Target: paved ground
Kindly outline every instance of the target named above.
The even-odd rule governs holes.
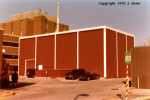
[[[104,80],[104,79],[89,81],[76,81],[78,80],[72,81],[67,81],[62,78],[50,79],[52,78],[36,78],[32,79],[21,79],[20,82],[20,87],[16,89],[6,90],[0,90],[0,100],[124,100],[125,90],[124,86],[122,82],[123,79],[110,79]],[[149,90],[130,88],[129,95],[129,100],[150,100],[150,90]]]

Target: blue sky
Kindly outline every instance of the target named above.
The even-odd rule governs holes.
[[[112,27],[123,30],[124,31],[135,34],[136,38],[136,45],[138,46],[143,45],[146,40],[150,37],[150,0],[61,0],[61,22],[65,23],[71,26],[71,29],[75,29],[89,27],[99,26],[104,25]],[[13,15],[17,13],[40,8],[48,12],[49,15],[55,16],[56,14],[56,0],[0,0],[0,21],[6,20],[7,19],[12,15]],[[136,1],[142,3],[139,5],[131,6],[127,6],[123,5],[121,6],[115,5],[117,6],[106,6],[98,5],[99,2],[108,2],[106,1],[110,2],[115,1],[115,2],[122,1],[128,1],[133,2],[131,1]]]

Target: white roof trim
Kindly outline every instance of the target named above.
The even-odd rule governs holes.
[[[133,34],[122,31],[121,30],[110,27],[107,27],[106,25],[106,29],[108,29],[116,31],[118,33],[124,34],[125,35],[135,37],[135,35]]]
[[[122,34],[124,34],[130,36],[135,37],[135,35],[122,31],[117,29],[105,26],[100,26],[96,27],[86,28],[80,29],[72,30],[60,32],[54,33],[56,32],[52,33],[40,34],[29,36],[22,36],[18,38],[21,39],[25,39],[37,37],[48,36],[58,34],[56,35],[62,34],[66,34],[74,32],[83,31],[85,31],[97,29],[101,29],[105,28],[108,29],[113,30]]]

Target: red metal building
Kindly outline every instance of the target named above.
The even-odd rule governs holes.
[[[133,48],[134,46],[134,35],[125,32],[112,28],[104,26],[100,26],[102,27],[97,27],[89,28],[74,30],[63,32],[56,33],[51,33],[39,35],[20,37],[19,60],[19,74],[22,75],[26,75],[26,73],[27,69],[31,68],[36,70],[36,76],[41,76],[60,77],[64,76],[65,73],[73,69],[77,69],[82,68],[86,69],[87,71],[94,72],[105,78],[110,78],[125,77],[126,73],[126,68],[124,59],[125,57],[125,52],[129,49]]]

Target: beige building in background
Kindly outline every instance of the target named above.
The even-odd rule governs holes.
[[[15,14],[17,15],[15,15],[10,17],[7,21],[0,23],[0,28],[3,28],[4,30],[4,34],[9,34],[21,36],[27,36],[37,34],[42,34],[50,32],[49,33],[55,32],[56,28],[56,26],[57,20],[55,16],[51,16],[47,15],[48,14],[40,9],[32,11],[31,11]],[[65,31],[69,30],[69,26],[64,24],[60,23],[60,30],[58,31]]]

